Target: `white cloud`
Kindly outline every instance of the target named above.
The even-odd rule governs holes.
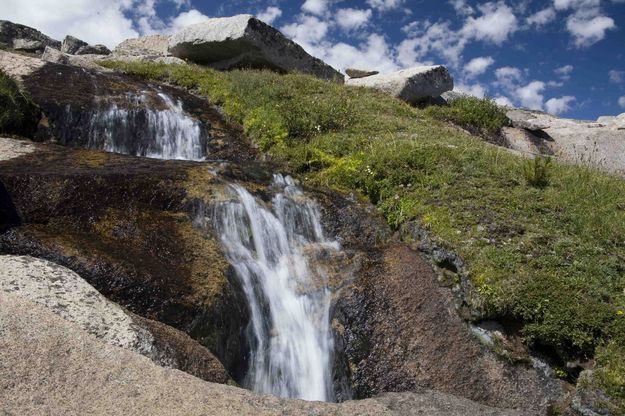
[[[327,35],[329,27],[328,23],[314,16],[306,15],[298,16],[298,21],[282,27],[282,32],[298,43],[311,54],[312,44],[313,45],[323,40]]]
[[[494,100],[497,104],[501,106],[514,107],[513,103],[508,97],[504,96],[498,96],[494,98]]]
[[[621,108],[625,108],[625,96],[621,96],[620,98],[619,96],[618,103]]]
[[[133,21],[123,14],[132,6],[132,2],[125,0],[114,0],[103,2],[96,2],[89,0],[33,0],[29,1],[17,0],[2,0],[2,18],[33,27],[54,38],[61,40],[68,34],[78,37],[93,45],[98,43],[113,47],[125,39],[140,35],[133,27]]]
[[[544,98],[541,93],[545,88],[545,83],[541,81],[533,81],[528,84],[524,86],[516,88],[515,94],[516,92],[516,97],[523,107],[535,110],[543,110],[543,104]]]
[[[609,17],[601,15],[589,18],[573,15],[568,18],[566,26],[568,31],[574,36],[574,42],[577,47],[584,47],[589,46],[601,40],[605,37],[605,33],[609,30],[615,29],[616,27],[613,19]]]
[[[502,67],[495,70],[496,81],[492,82],[496,86],[502,88],[507,91],[512,91],[517,88],[518,83],[522,80],[523,76],[523,72],[519,68],[513,67]]]
[[[174,33],[187,26],[205,21],[209,17],[196,10],[197,9],[193,9],[186,12],[181,13],[171,21],[169,27],[164,31],[170,33]]]
[[[344,29],[349,30],[360,28],[368,23],[372,15],[372,11],[369,9],[366,10],[349,8],[339,9],[336,14],[336,21],[340,27]]]
[[[610,70],[608,73],[609,78],[610,82],[615,83],[622,83],[625,79],[625,71],[614,70]]]
[[[548,7],[533,14],[526,18],[526,22],[531,26],[542,27],[556,19],[556,12],[552,7]]]
[[[317,15],[323,15],[328,8],[328,0],[306,0],[304,4],[303,4],[301,8],[303,11]]]
[[[564,97],[550,99],[545,103],[545,107],[548,112],[555,115],[559,114],[564,113],[570,109],[572,103],[577,99],[572,96],[562,96]]]
[[[499,45],[508,39],[509,35],[513,33],[518,29],[517,20],[512,9],[502,1],[496,3],[490,2],[479,6],[482,15],[476,18],[472,16],[468,17],[462,30],[465,35],[471,38],[488,41]]]
[[[473,59],[466,64],[464,68],[465,73],[467,78],[473,78],[484,73],[490,65],[491,66],[496,61],[491,57],[479,57]]]
[[[280,8],[273,6],[269,6],[271,7],[268,7],[263,11],[257,14],[257,18],[262,21],[266,23],[271,25],[278,18],[282,15],[282,11]]]
[[[566,65],[555,69],[554,72],[555,74],[562,75],[568,75],[573,71],[574,67],[571,65]]]
[[[454,87],[454,91],[465,94],[477,97],[482,98],[486,95],[487,91],[486,87],[480,84],[475,84],[469,85],[460,83]]]
[[[352,67],[379,71],[383,73],[398,70],[399,67],[395,61],[395,56],[392,49],[381,35],[374,34],[370,34],[366,41],[357,47],[343,43],[331,44],[323,44],[313,49],[313,54],[317,56],[336,68],[342,70]]]
[[[399,7],[404,4],[404,0],[367,0],[367,4],[371,7],[381,12],[391,10]]]
[[[475,13],[474,9],[469,5],[466,2],[466,0],[449,0],[449,2],[454,8],[457,14],[461,16],[467,16],[471,15]]]

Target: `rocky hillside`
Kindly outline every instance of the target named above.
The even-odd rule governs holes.
[[[59,43],[31,28],[2,21],[0,29],[0,130],[0,275],[2,362],[0,373],[2,411],[20,414],[136,414],[137,407],[150,414],[242,414],[524,414],[623,414],[625,410],[625,191],[620,116],[587,124],[519,110],[508,111],[487,100],[445,94],[454,84],[444,67],[422,67],[387,75],[356,71],[344,84],[342,75],[251,15],[196,24],[171,37],[158,36],[125,41],[112,52],[69,36]],[[336,252],[306,244],[303,252],[317,277],[311,290],[328,289],[332,346],[330,397],[341,404],[321,404],[254,394],[237,386],[248,386],[256,344],[250,328],[256,316],[239,269],[225,245],[218,223],[218,207],[233,201],[233,186],[244,188],[260,207],[272,208],[285,197],[293,204],[314,201],[324,233],[341,246]],[[303,184],[301,193],[290,194],[274,179],[276,173],[291,174]],[[271,337],[279,336],[279,328],[269,328]],[[305,221],[289,210],[293,222]]]

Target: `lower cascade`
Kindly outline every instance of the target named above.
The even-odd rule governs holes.
[[[331,292],[328,286],[328,277],[321,267],[315,267],[314,256],[339,252],[339,243],[324,238],[319,212],[314,202],[306,198],[292,178],[275,175],[273,186],[279,190],[268,206],[254,198],[247,190],[238,185],[230,185],[232,199],[218,204],[214,211],[214,220],[229,261],[234,268],[244,290],[251,312],[251,354],[249,368],[243,384],[256,392],[309,400],[329,401],[333,400],[331,366],[333,350],[333,341],[330,328],[329,311]]]
[[[128,94],[126,98],[130,105],[124,109],[113,103],[107,110],[96,112],[92,117],[89,138],[89,147],[101,149],[111,152],[162,159],[194,160],[200,161],[205,159],[207,136],[200,122],[186,114],[180,102],[174,102],[172,98],[166,94],[161,92],[154,95],[150,92],[145,91],[140,94]],[[153,109],[155,99],[160,109]]]

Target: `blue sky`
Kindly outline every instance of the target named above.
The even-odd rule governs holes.
[[[310,53],[324,60],[340,70],[350,66],[387,72],[411,66],[427,64],[445,64],[454,76],[457,89],[479,96],[488,95],[503,103],[543,110],[566,117],[594,119],[601,115],[613,115],[625,112],[625,0],[505,0],[483,1],[461,0],[253,0],[208,1],[192,0],[110,0],[102,3],[88,0],[0,0],[0,18],[31,25],[56,38],[71,34],[93,43],[104,43],[112,47],[125,38],[154,33],[171,33],[188,24],[200,22],[207,18],[246,13],[255,14],[298,42]]]

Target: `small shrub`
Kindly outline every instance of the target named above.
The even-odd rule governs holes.
[[[0,70],[0,133],[19,134],[27,136],[34,134],[39,118],[40,113],[38,108],[29,97],[20,91],[15,81],[5,73]]]
[[[454,123],[471,131],[479,131],[490,134],[496,134],[507,124],[508,120],[504,110],[501,109],[492,99],[486,98],[481,99],[474,97],[467,96],[458,98],[452,101],[449,106],[430,106],[425,111],[434,117],[445,121]]]
[[[274,147],[283,147],[289,131],[284,127],[284,123],[282,117],[273,109],[265,107],[259,107],[249,112],[245,118],[244,123],[244,128],[245,132],[263,151],[267,151]]]
[[[538,188],[544,188],[549,184],[551,173],[551,158],[547,157],[538,156],[533,159],[526,161],[523,166],[523,172],[526,182],[531,186]]]

